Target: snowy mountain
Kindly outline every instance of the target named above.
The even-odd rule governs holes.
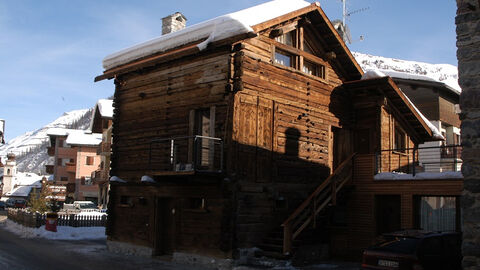
[[[457,67],[449,64],[433,64],[421,62],[403,60],[372,55],[355,52],[351,52],[361,67],[364,71],[371,70],[377,70],[391,77],[418,80],[434,81],[443,83],[460,93],[461,89],[458,83],[458,71]]]
[[[64,113],[63,115],[45,126],[35,131],[29,132],[10,140],[4,145],[0,147],[0,156],[3,162],[6,160],[6,155],[13,152],[16,156],[18,171],[21,172],[30,172],[40,174],[45,174],[45,166],[50,158],[47,153],[47,148],[49,145],[49,138],[47,134],[48,129],[55,128],[88,129],[92,114],[92,109],[83,109]],[[51,160],[49,164],[53,164],[53,160]]]

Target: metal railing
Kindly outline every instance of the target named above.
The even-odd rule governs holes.
[[[444,145],[442,146],[437,146],[399,149],[385,149],[375,154],[375,173],[392,172],[404,173],[414,175],[421,172],[453,172],[460,171],[462,163],[461,157],[462,145]]]
[[[151,140],[149,147],[149,170],[159,172],[174,172],[178,173],[185,172],[222,172],[223,168],[224,143],[222,139],[212,137],[196,135],[197,136],[186,136]]]

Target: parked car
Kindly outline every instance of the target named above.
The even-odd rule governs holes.
[[[461,251],[461,234],[456,232],[429,232],[417,230],[407,230],[383,235],[384,241],[365,250],[363,254],[362,269],[367,269],[426,270],[460,270],[462,258]]]
[[[5,210],[6,206],[6,203],[4,201],[0,201],[0,208],[1,210]]]
[[[15,200],[14,205],[15,208],[25,208],[26,206],[26,201],[24,200]]]

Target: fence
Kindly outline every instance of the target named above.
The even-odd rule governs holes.
[[[400,149],[386,149],[376,153],[376,173],[387,172],[400,172],[414,175],[420,172],[453,172],[460,171],[462,163],[461,156],[462,145],[446,145],[444,146],[438,146]]]
[[[83,227],[102,227],[106,226],[107,215],[102,215],[94,216],[96,215],[62,214],[58,214],[58,226]],[[27,210],[21,209],[8,209],[7,215],[9,219],[24,226],[37,228],[46,224],[46,214],[28,212]]]

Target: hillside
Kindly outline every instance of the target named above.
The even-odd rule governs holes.
[[[49,160],[47,153],[47,148],[49,145],[49,139],[47,133],[48,129],[56,127],[61,128],[88,129],[92,114],[92,109],[83,109],[64,113],[63,115],[45,126],[35,131],[25,133],[10,140],[4,145],[0,147],[0,156],[4,162],[7,153],[13,152],[17,157],[17,161],[18,171],[23,172],[31,172],[39,174],[45,174],[45,166]],[[53,159],[49,162],[53,164]]]
[[[449,86],[459,93],[461,89],[458,83],[458,70],[456,66],[448,64],[433,64],[421,62],[404,60],[371,55],[357,52],[351,52],[361,67],[364,71],[371,70],[377,70],[392,77],[417,80],[423,80],[441,82]]]

